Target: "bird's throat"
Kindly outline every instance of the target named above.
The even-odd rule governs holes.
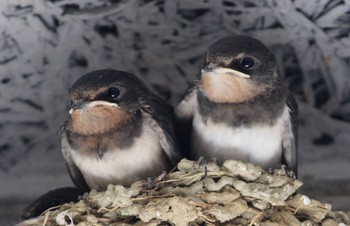
[[[217,103],[238,103],[246,101],[256,96],[264,90],[264,88],[256,84],[250,79],[237,76],[227,73],[221,73],[221,74],[210,72],[204,72],[201,77],[201,90],[206,97],[210,100]]]
[[[97,135],[105,133],[117,128],[125,123],[129,120],[128,114],[121,109],[116,107],[103,105],[98,105],[93,107],[85,109],[76,110],[72,111],[71,116],[72,130],[77,133],[83,135]]]

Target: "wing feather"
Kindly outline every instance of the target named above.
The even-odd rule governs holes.
[[[90,190],[90,189],[85,180],[84,177],[79,169],[76,165],[71,157],[70,152],[74,151],[70,144],[69,144],[67,131],[65,131],[64,127],[66,126],[64,125],[61,127],[60,134],[62,149],[62,151],[65,162],[70,176],[72,180],[77,187],[80,190],[85,192]]]
[[[290,93],[289,92],[287,99],[287,105],[289,112],[289,118],[285,120],[284,129],[282,138],[283,152],[284,162],[290,170],[291,169],[297,176],[298,170],[298,113],[297,104],[292,94]]]
[[[142,104],[142,112],[146,121],[149,125],[158,135],[159,141],[162,147],[168,158],[173,165],[177,164],[181,157],[176,141],[174,127],[174,118],[173,111],[172,107],[164,103],[161,99],[156,96],[152,94],[148,94],[147,96],[143,96],[140,101]]]
[[[194,82],[187,90],[181,102],[177,106],[175,110],[175,117],[176,127],[175,125],[176,134],[180,144],[179,145],[182,151],[186,157],[190,157],[190,144],[192,127],[194,110],[197,104],[197,97],[198,87],[197,82]]]

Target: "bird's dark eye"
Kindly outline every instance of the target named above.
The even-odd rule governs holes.
[[[249,57],[245,57],[241,62],[241,64],[245,69],[249,69],[253,67],[255,63],[253,59]]]
[[[120,90],[118,88],[114,87],[110,87],[107,91],[107,93],[108,97],[112,99],[116,99],[119,95],[120,94]]]

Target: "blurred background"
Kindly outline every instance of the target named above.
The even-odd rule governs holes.
[[[245,34],[261,39],[275,54],[288,86],[295,94],[299,104],[300,126],[299,132],[300,178],[304,183],[302,192],[322,201],[331,203],[336,210],[350,210],[350,19],[350,0],[196,0],[156,0],[1,0],[0,6],[0,225],[5,225],[18,220],[23,207],[48,190],[72,184],[65,168],[59,145],[58,132],[60,126],[68,116],[69,101],[68,89],[76,79],[85,73],[96,69],[113,68],[132,72],[145,81],[148,86],[165,100],[175,105],[202,65],[204,52],[208,45],[223,36],[233,34]]]

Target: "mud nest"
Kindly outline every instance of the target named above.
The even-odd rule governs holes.
[[[106,191],[100,192],[93,190],[88,194],[84,195],[78,203],[68,203],[45,212],[40,217],[23,222],[19,225],[104,225],[176,225],[180,226],[187,225],[299,225],[350,225],[350,212],[331,212],[331,205],[314,200],[302,194],[297,194],[297,190],[301,187],[302,182],[287,175],[288,173],[282,168],[266,172],[259,167],[251,164],[233,160],[228,160],[221,166],[213,162],[197,162],[183,159],[174,171],[169,173],[164,173],[155,178],[144,181],[137,181],[128,188],[118,185],[109,185]]]

